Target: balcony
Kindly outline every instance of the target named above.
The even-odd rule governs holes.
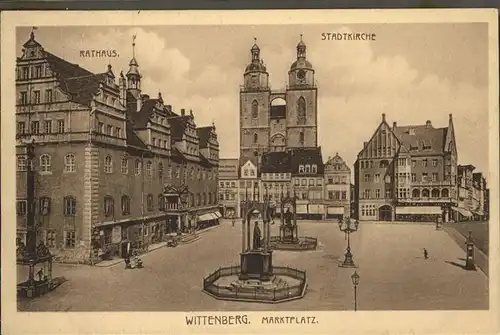
[[[176,203],[166,203],[165,206],[164,211],[167,212],[179,212],[186,211],[188,208],[188,206],[184,204]]]
[[[408,203],[426,203],[430,202],[445,203],[457,203],[457,199],[448,197],[416,197],[414,198],[397,198],[398,203],[399,202]]]
[[[452,184],[451,181],[435,181],[429,180],[427,181],[415,181],[411,182],[411,186],[415,187],[420,186],[446,186],[450,187],[451,186],[456,186]]]

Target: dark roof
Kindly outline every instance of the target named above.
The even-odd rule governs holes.
[[[291,65],[291,70],[293,70],[298,68],[311,69],[312,71],[312,64],[308,61],[305,59],[302,58],[297,60]]]
[[[279,119],[286,118],[286,105],[279,105],[275,106],[271,106],[270,114],[270,118],[273,119]]]
[[[445,146],[445,142],[448,128],[435,128],[431,126],[421,125],[415,126],[398,126],[392,129],[395,134],[405,147],[409,150],[410,154],[420,153],[431,154],[440,154],[444,152]],[[423,145],[430,145],[431,149],[425,150],[423,149]],[[412,148],[419,148],[416,150]]]
[[[267,70],[263,62],[259,61],[256,61],[251,63],[246,67],[245,72],[245,73],[250,72],[266,72]]]
[[[103,74],[92,74],[78,77],[68,78],[61,78],[61,82],[64,86],[64,90],[71,94],[70,100],[81,104],[88,105],[92,100],[94,96],[99,90],[99,84],[105,80],[106,74],[102,73]]]
[[[171,159],[174,162],[179,164],[184,162],[187,161],[186,157],[175,147],[173,147],[171,151],[172,154]]]
[[[51,69],[64,78],[69,78],[85,76],[92,75],[93,73],[83,68],[76,64],[71,63],[50,53],[51,52],[45,52],[46,58],[50,65]]]
[[[241,156],[239,162],[239,166],[240,168],[249,161],[253,164],[253,165],[258,166],[258,161],[256,157],[252,156],[248,157],[245,156]]]
[[[199,145],[200,149],[203,148],[207,148],[208,146],[208,142],[210,134],[214,127],[212,126],[207,126],[205,127],[200,127],[196,129],[199,139]]]
[[[290,156],[291,154],[290,163],[290,167],[291,173],[298,173],[299,165],[316,164],[317,166],[317,174],[324,174],[324,166],[321,151],[321,147],[316,148],[295,148],[290,150]]]
[[[30,47],[40,47],[41,45],[35,40],[35,36],[33,32],[31,32],[29,40],[23,44],[23,47],[27,48]]]
[[[127,145],[146,150],[148,150],[147,146],[146,145],[139,137],[136,132],[132,129],[132,126],[128,121],[126,126],[127,140]]]
[[[128,111],[130,121],[132,122],[135,129],[142,129],[146,128],[148,122],[149,122],[150,118],[153,113],[154,107],[158,100],[156,99],[149,99],[143,103],[139,112],[137,112],[132,109]]]
[[[200,165],[207,168],[211,168],[213,166],[205,156],[204,156],[200,153],[199,152]]]
[[[290,172],[290,152],[269,152],[262,155],[261,165],[260,170],[261,168],[261,173],[285,173]]]
[[[177,141],[182,140],[185,130],[189,116],[178,116],[176,117],[171,117],[167,119],[169,123],[171,126],[171,140],[173,141]]]

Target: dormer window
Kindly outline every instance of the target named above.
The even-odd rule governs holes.
[[[311,167],[309,164],[305,166],[305,173],[311,173]]]
[[[23,76],[22,74],[22,79],[29,79],[29,68],[27,67],[23,67],[22,70]]]
[[[315,173],[313,174],[317,173],[317,166],[318,165],[314,164],[312,166],[312,173]]]
[[[248,169],[244,169],[244,176],[248,176],[249,174]]]
[[[299,165],[299,173],[304,173],[304,165]]]

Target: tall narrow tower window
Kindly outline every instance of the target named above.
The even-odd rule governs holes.
[[[255,99],[252,103],[251,112],[252,118],[256,119],[257,117],[258,119],[258,103]]]
[[[306,122],[306,103],[304,98],[302,97],[301,96],[298,100],[297,105],[297,124],[305,124]]]
[[[253,142],[256,143],[258,142],[258,135],[256,132],[253,136]]]
[[[299,141],[302,146],[304,143],[304,132],[300,132],[299,135]]]

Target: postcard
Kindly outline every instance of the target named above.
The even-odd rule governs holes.
[[[498,334],[498,263],[499,257],[498,168],[498,14],[496,10],[201,11],[113,12],[2,12],[2,287],[3,326],[7,334],[238,334],[465,333]]]

